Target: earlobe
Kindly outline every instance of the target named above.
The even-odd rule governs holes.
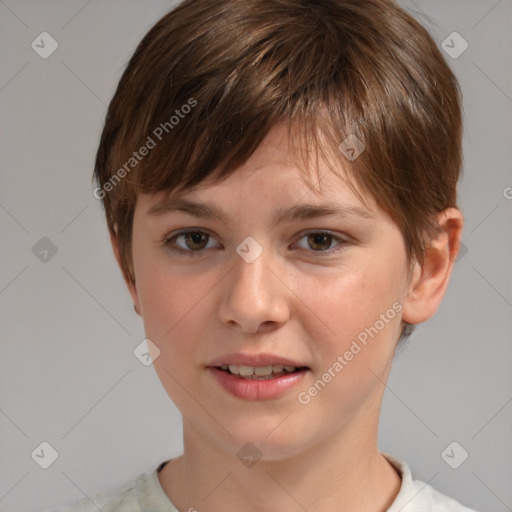
[[[115,258],[122,273],[125,282],[127,286],[133,302],[134,304],[134,309],[137,314],[141,317],[141,310],[137,291],[135,282],[132,278],[127,268],[125,266],[121,254],[118,237],[117,236],[116,231],[117,226],[114,227],[115,232],[110,231],[110,239]]]
[[[402,319],[406,322],[413,324],[417,324],[425,321],[434,315],[437,310],[446,291],[450,278],[454,262],[459,250],[463,225],[463,215],[457,208],[449,208],[438,214],[437,221],[442,230],[428,245],[425,252],[423,264],[415,263],[409,285],[409,290],[404,302]]]

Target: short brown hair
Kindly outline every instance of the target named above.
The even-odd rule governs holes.
[[[390,0],[185,0],[162,18],[146,33],[127,65],[108,110],[96,158],[94,175],[98,186],[94,195],[102,199],[110,232],[117,234],[125,269],[134,281],[131,254],[132,221],[138,193],[184,190],[200,183],[217,169],[219,179],[227,176],[245,162],[273,126],[284,121],[289,126],[289,133],[299,134],[301,152],[315,148],[328,163],[338,161],[351,170],[350,178],[360,190],[370,193],[402,230],[409,260],[422,261],[427,236],[439,230],[433,216],[447,207],[456,207],[456,188],[462,161],[462,128],[461,97],[458,83],[431,36],[414,18]],[[338,148],[348,135],[355,135],[366,148],[356,160],[350,161]],[[146,147],[135,159],[134,150]]]

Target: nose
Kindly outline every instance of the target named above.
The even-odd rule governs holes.
[[[235,328],[241,332],[248,333],[256,333],[275,329],[284,324],[290,318],[289,300],[293,293],[286,285],[281,266],[276,264],[275,259],[271,258],[268,251],[264,250],[253,262],[249,263],[237,254],[235,254],[233,267],[223,281],[222,298],[219,314],[221,322],[229,328]]]

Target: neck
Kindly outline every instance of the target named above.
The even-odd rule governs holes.
[[[377,449],[377,425],[371,430],[375,435],[364,435],[361,430],[349,425],[309,449],[292,456],[278,460],[261,460],[249,467],[241,463],[236,454],[228,453],[206,438],[187,421],[184,425],[184,454],[168,463],[158,476],[164,490],[179,510],[207,510],[211,512],[234,512],[242,509],[254,512],[275,512],[285,510],[316,512],[323,512],[335,510],[342,512],[384,512],[393,502],[400,489],[401,479],[398,473]]]

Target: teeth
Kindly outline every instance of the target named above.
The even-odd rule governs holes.
[[[249,366],[239,365],[238,368],[238,373],[242,376],[249,376],[254,374],[254,368]],[[231,371],[231,366],[233,365],[230,365],[230,369]]]
[[[260,367],[254,367],[242,365],[223,365],[220,367],[224,370],[229,370],[230,373],[237,375],[246,376],[250,376],[254,375],[259,376],[267,376],[272,374],[276,374],[283,373],[283,371],[290,373],[296,370],[297,367],[289,365],[271,365]]]
[[[234,374],[238,374],[240,373],[237,365],[229,365],[229,371]]]
[[[273,367],[270,365],[271,366],[259,367],[255,367],[253,368],[254,372],[255,375],[260,376],[270,375],[273,371]]]

